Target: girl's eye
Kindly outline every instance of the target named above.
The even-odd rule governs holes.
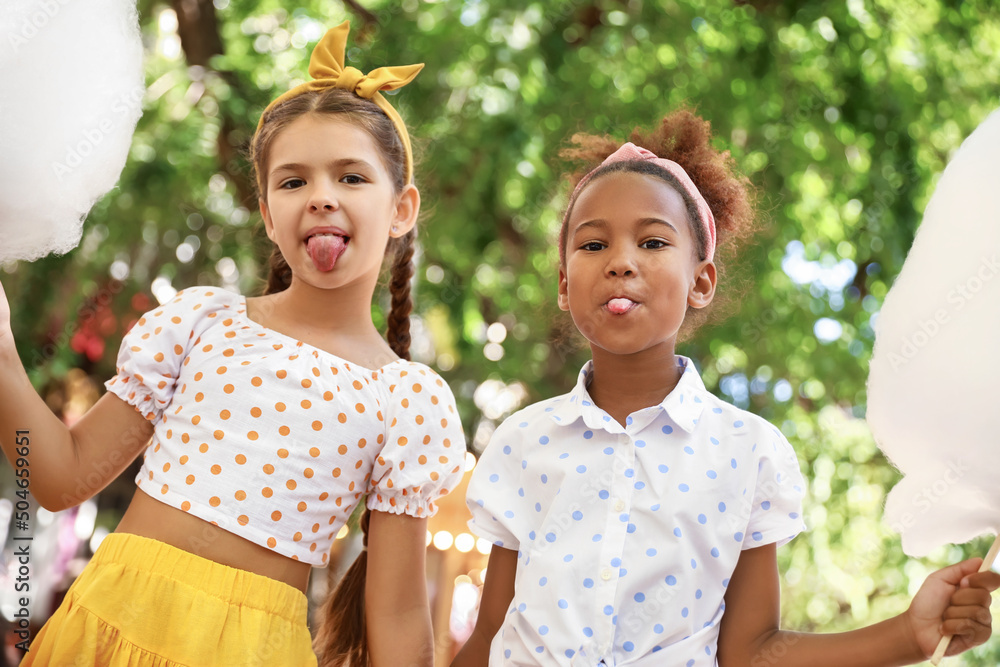
[[[640,244],[640,247],[647,249],[659,249],[667,246],[668,244],[664,241],[660,239],[649,239]]]
[[[601,250],[605,245],[601,243],[596,241],[592,241],[584,244],[581,247],[582,250],[591,251],[597,251]]]
[[[344,176],[341,180],[348,184],[360,184],[366,182],[364,178],[356,174],[349,174]]]
[[[281,189],[290,189],[296,187],[300,187],[304,182],[303,180],[295,178],[297,179],[291,179],[283,183],[278,187]]]

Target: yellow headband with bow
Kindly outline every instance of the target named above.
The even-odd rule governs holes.
[[[257,129],[259,131],[268,112],[277,105],[291,98],[307,92],[338,88],[350,91],[375,103],[392,121],[403,144],[406,156],[406,183],[412,182],[413,172],[411,143],[402,118],[379,91],[397,89],[412,81],[425,64],[377,68],[366,75],[354,67],[344,67],[344,57],[347,38],[350,27],[349,20],[327,31],[314,49],[310,60],[309,73],[313,79],[286,92],[271,102],[262,113]]]

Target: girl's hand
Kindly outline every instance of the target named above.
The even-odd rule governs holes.
[[[1000,574],[990,571],[978,572],[982,559],[974,558],[937,571],[930,575],[918,591],[905,615],[909,623],[921,652],[927,657],[932,656],[942,636],[954,635],[945,655],[955,655],[984,643],[991,635],[991,592],[1000,587]]]

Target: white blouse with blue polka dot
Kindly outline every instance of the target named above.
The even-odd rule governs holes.
[[[801,511],[804,484],[793,448],[775,427],[759,417],[728,404],[708,392],[689,358],[677,357],[684,371],[678,385],[660,404],[630,414],[624,427],[592,403],[586,388],[592,364],[588,361],[573,392],[532,405],[511,416],[498,428],[475,469],[466,499],[472,513],[471,530],[499,546],[518,551],[514,596],[503,625],[491,644],[490,665],[596,665],[642,667],[714,667],[724,593],[742,550],[772,543],[784,544],[804,528]]]

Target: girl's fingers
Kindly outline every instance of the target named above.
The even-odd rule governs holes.
[[[969,620],[984,626],[990,627],[992,623],[992,616],[989,608],[981,605],[957,606],[953,605],[946,609],[941,618],[946,622],[952,620]]]
[[[941,626],[945,636],[952,636],[952,641],[948,652],[949,656],[987,642],[991,635],[991,629],[967,619],[946,622]],[[953,651],[956,647],[959,651]]]
[[[939,629],[944,636],[953,636],[946,655],[954,655],[985,642],[991,636],[991,628],[968,618],[944,621]]]
[[[931,574],[929,578],[935,578],[955,586],[959,586],[962,580],[967,576],[973,577],[982,563],[982,558],[975,557],[952,565],[941,569]]]
[[[989,591],[981,588],[963,588],[955,592],[951,598],[951,605],[956,606],[960,606],[977,605],[986,607],[990,606],[992,599],[991,595]]]
[[[1000,573],[989,570],[982,572],[977,572],[964,577],[961,583],[963,590],[967,588],[976,588],[991,592],[1000,588]]]

